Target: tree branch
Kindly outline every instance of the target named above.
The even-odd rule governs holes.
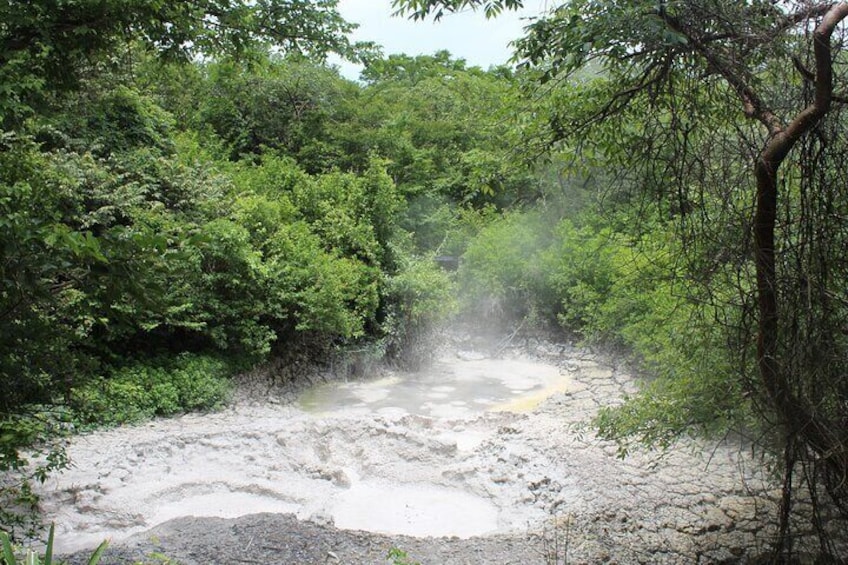
[[[763,154],[763,159],[778,163],[782,161],[800,137],[808,131],[829,111],[833,98],[833,58],[830,39],[837,25],[848,16],[848,3],[842,2],[837,4],[830,5],[822,20],[813,33],[813,43],[815,63],[815,72],[814,76],[815,94],[813,102],[801,111],[777,137],[770,142]]]
[[[663,80],[668,74],[670,62],[666,60],[663,63],[655,62],[648,66],[641,75],[637,83],[627,88],[618,91],[597,111],[581,122],[576,129],[579,131],[601,121],[610,116],[617,113],[623,108],[640,93]]]
[[[775,135],[782,131],[784,126],[778,116],[768,107],[750,84],[744,72],[735,67],[721,51],[720,47],[705,43],[698,35],[674,17],[664,14],[664,20],[670,29],[686,37],[692,46],[707,62],[714,72],[722,76],[737,94],[742,103],[744,113],[749,117],[760,121],[767,129],[771,135]]]

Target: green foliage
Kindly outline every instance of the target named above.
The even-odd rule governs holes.
[[[546,235],[540,216],[535,214],[512,213],[496,219],[481,229],[468,245],[461,262],[458,277],[461,295],[467,310],[476,315],[512,318],[521,318],[538,309],[550,314],[552,305],[546,304],[539,253],[545,244]]]
[[[430,342],[426,338],[441,323],[457,311],[456,286],[452,277],[438,266],[433,254],[422,257],[406,257],[400,264],[398,272],[388,279],[386,291],[386,313],[383,323],[383,330],[386,335],[386,352],[389,357],[415,366],[420,360],[418,356],[430,356],[430,351],[421,351],[421,346]]]
[[[50,129],[45,128],[40,135],[49,143],[64,144],[104,157],[142,148],[159,153],[173,152],[173,117],[136,89],[121,85],[105,90],[98,90],[103,86],[95,82],[77,95],[68,95],[62,102],[63,107],[53,120]],[[51,134],[59,139],[51,139]]]
[[[218,358],[206,355],[182,354],[174,358],[150,359],[133,363],[117,369],[107,378],[96,379],[72,390],[69,402],[76,419],[84,425],[99,424],[115,425],[138,422],[156,416],[168,416],[195,410],[208,410],[220,407],[228,397],[230,368],[227,363]]]
[[[366,322],[373,316],[378,303],[379,271],[357,260],[341,256],[332,250],[328,251],[318,235],[304,222],[296,222],[277,231],[269,243],[268,259],[269,279],[273,284],[270,304],[281,317],[291,317],[297,331],[314,331],[347,337],[357,337],[363,334]]]
[[[614,248],[610,240],[618,235],[607,229],[597,233],[590,226],[579,230],[568,220],[561,222],[557,229],[557,244],[546,251],[545,261],[547,265],[546,276],[549,284],[560,299],[562,304],[559,319],[564,325],[592,333],[598,332],[607,333],[612,329],[597,321],[600,316],[599,305],[603,303],[615,280],[616,274],[612,262],[614,253],[620,249]]]
[[[0,120],[4,125],[20,123],[23,118],[44,104],[47,92],[74,89],[82,76],[99,63],[109,67],[117,62],[111,58],[133,40],[140,40],[146,48],[167,58],[188,61],[196,54],[217,55],[224,53],[243,56],[270,42],[292,53],[308,54],[321,58],[331,51],[354,58],[365,46],[351,45],[346,36],[354,27],[342,19],[336,10],[337,0],[250,3],[237,0],[205,0],[189,3],[162,3],[157,0],[139,0],[129,5],[124,1],[111,0],[99,2],[52,2],[6,3],[0,6],[0,21],[4,22],[0,35],[0,78],[6,92],[0,103]]]
[[[603,341],[618,341],[630,347],[636,345],[642,335],[647,336],[646,345],[655,338],[662,321],[673,314],[684,296],[675,284],[683,274],[677,271],[674,259],[677,252],[667,228],[657,224],[643,234],[632,235],[616,231],[613,227],[588,224],[578,228],[566,219],[557,226],[556,243],[545,252],[544,261],[547,282],[561,301],[559,317],[562,324],[574,328]]]
[[[0,557],[2,557],[5,565],[61,565],[62,562],[54,561],[53,554],[53,547],[55,526],[51,523],[45,549],[45,553],[42,557],[31,548],[27,548],[22,552],[23,557],[18,557],[21,553],[16,552],[7,533],[0,530]],[[89,558],[87,562],[88,565],[97,565],[99,562],[108,545],[108,540],[101,543],[95,550]]]
[[[393,81],[401,82],[413,86],[422,80],[430,78],[454,78],[470,71],[480,74],[479,70],[468,69],[464,59],[454,59],[448,51],[440,50],[432,55],[420,55],[415,57],[403,54],[392,54],[384,58],[368,60],[360,79],[372,84]]]
[[[415,561],[409,556],[407,552],[399,548],[393,547],[387,552],[387,559],[391,560],[391,565],[421,565],[419,562]]]
[[[482,9],[487,17],[496,17],[504,10],[520,8],[523,4],[522,0],[393,0],[392,4],[397,10],[399,14],[407,14],[412,18],[418,20],[431,16],[437,21],[446,13],[452,13],[467,9]]]
[[[50,406],[28,405],[18,408],[15,413],[0,413],[0,474],[3,480],[0,484],[0,524],[10,532],[31,535],[39,529],[40,524],[36,516],[38,499],[32,489],[32,482],[44,482],[49,474],[66,468],[69,463],[64,448],[64,438],[71,419],[70,415],[60,407]],[[20,449],[25,446],[29,448],[26,455]]]
[[[440,246],[448,236],[460,208],[467,207],[481,209],[489,205],[504,207],[519,201],[531,201],[540,193],[531,169],[522,162],[516,148],[518,141],[518,119],[523,110],[517,81],[507,74],[466,66],[465,61],[451,58],[445,51],[431,56],[410,57],[399,55],[369,61],[363,75],[369,81],[359,99],[368,102],[360,107],[347,127],[336,128],[335,141],[349,154],[369,155],[375,153],[387,160],[386,170],[408,202],[408,211],[399,224],[413,234],[419,250],[445,252]]]
[[[502,202],[525,189],[532,189],[532,181],[527,173],[512,157],[510,118],[514,118],[512,103],[517,94],[516,84],[492,73],[486,73],[476,68],[465,69],[463,63],[437,53],[437,57],[420,57],[404,63],[391,72],[383,69],[384,76],[370,84],[365,93],[371,102],[365,119],[382,121],[379,131],[371,135],[377,150],[391,161],[388,170],[404,194],[411,196],[439,193],[450,197],[456,202],[473,202],[481,205],[493,200]],[[390,68],[399,63],[390,59],[382,64]],[[413,76],[400,69],[416,68]]]
[[[617,347],[632,354],[640,370],[651,376],[642,393],[627,400],[623,406],[602,410],[596,422],[603,437],[617,441],[623,454],[636,443],[665,448],[680,436],[695,432],[713,435],[752,425],[750,405],[742,400],[749,377],[738,370],[740,352],[729,347],[725,328],[734,324],[730,295],[709,302],[700,295],[702,287],[692,283],[680,258],[682,251],[672,225],[644,219],[637,224],[625,216],[601,217],[583,212],[581,224],[562,219],[553,229],[546,227],[550,217],[542,212],[514,213],[490,220],[471,238],[457,274],[466,311],[477,315],[518,318],[534,315],[533,321],[557,319],[564,329],[581,334],[587,341]]]
[[[691,283],[680,259],[682,251],[672,228],[656,222],[642,227],[642,233],[629,234],[589,223],[579,228],[564,220],[558,227],[554,244],[543,253],[547,285],[562,300],[559,318],[564,327],[577,330],[590,340],[621,346],[634,354],[641,370],[651,376],[640,393],[619,407],[603,409],[596,422],[602,436],[617,441],[623,454],[636,442],[652,447],[667,447],[680,436],[692,433],[715,435],[751,425],[750,406],[743,401],[746,378],[739,370],[739,352],[729,347],[725,328],[731,325],[733,310],[729,302],[708,301],[701,297],[702,287]]]
[[[338,148],[333,147],[332,128],[344,117],[347,101],[357,93],[353,86],[339,77],[336,71],[296,58],[270,58],[248,67],[231,61],[215,63],[207,68],[209,78],[203,88],[207,91],[200,102],[195,119],[203,127],[211,129],[229,149],[230,159],[235,159],[253,154],[261,154],[269,150],[296,158],[303,168],[311,172],[324,172],[332,168],[331,164],[341,159]]]
[[[211,221],[200,227],[201,238],[197,240],[195,249],[198,253],[197,290],[205,301],[197,317],[203,324],[202,333],[210,338],[217,349],[260,356],[267,354],[275,337],[272,330],[260,322],[259,318],[265,301],[264,284],[265,272],[261,254],[251,246],[250,235],[245,228],[231,220],[220,218]]]
[[[289,159],[269,155],[264,155],[260,166],[240,164],[236,171],[236,183],[245,190],[235,201],[235,219],[248,229],[240,239],[243,253],[252,253],[253,274],[239,276],[239,284],[254,281],[235,296],[230,292],[221,307],[231,309],[243,321],[249,304],[258,311],[253,316],[280,337],[296,332],[313,332],[346,338],[361,337],[374,319],[381,300],[382,286],[380,268],[390,269],[393,261],[389,243],[395,231],[395,218],[403,203],[379,162],[375,161],[362,175],[335,173],[313,177],[305,173]],[[223,324],[231,329],[241,321]],[[233,272],[228,266],[223,273]],[[239,298],[247,298],[240,306]]]
[[[11,314],[33,313],[29,320],[18,322],[8,355],[9,374],[22,377],[21,398],[34,398],[39,381],[49,388],[56,370],[33,362],[31,376],[20,374],[18,358],[38,350],[43,365],[51,360],[33,336],[58,333],[46,343],[59,349],[76,344],[99,357],[135,347],[159,348],[173,336],[188,338],[189,347],[212,347],[259,360],[268,354],[277,339],[298,331],[313,331],[348,337],[360,335],[380,304],[379,266],[393,262],[388,247],[402,202],[378,161],[361,176],[339,173],[313,178],[286,160],[268,157],[264,166],[236,168],[232,183],[201,162],[186,164],[182,154],[164,155],[132,147],[107,157],[58,149],[39,155],[32,146],[25,155],[33,164],[25,190],[9,188],[7,229],[9,246],[29,244],[25,252],[9,248],[10,263],[18,257],[17,274],[40,268],[40,278],[29,277],[31,289],[8,278]],[[12,302],[23,289],[38,295],[28,308]],[[52,213],[50,219],[33,218],[44,226],[30,236],[30,215]],[[51,201],[35,204],[31,198],[49,196]],[[73,370],[65,358],[54,362]],[[16,155],[16,167],[27,162]],[[37,181],[38,193],[28,188]],[[87,129],[74,134],[87,136]]]
[[[405,326],[413,327],[432,324],[445,318],[456,309],[454,283],[447,272],[438,267],[434,256],[428,255],[420,258],[412,257],[405,259],[399,271],[389,281],[387,292],[391,304],[395,306],[399,315],[403,317]]]
[[[657,341],[646,348],[647,334],[641,336],[642,347],[637,346],[636,351],[649,353],[652,379],[644,383],[639,394],[627,399],[623,405],[613,408],[602,408],[595,421],[600,436],[616,442],[622,457],[637,445],[651,449],[669,447],[683,435],[722,437],[729,430],[751,429],[757,424],[750,406],[738,400],[745,395],[744,379],[740,377],[735,354],[727,348],[724,336],[712,325],[700,323],[696,317],[679,318],[668,321],[664,332],[657,335]],[[627,330],[638,329],[638,325]]]
[[[361,176],[345,173],[332,173],[318,177],[314,183],[303,183],[294,188],[293,199],[307,221],[329,249],[339,252],[346,256],[355,257],[368,264],[391,266],[388,244],[394,232],[398,213],[403,209],[403,203],[394,185],[379,161],[374,161]]]
[[[372,58],[367,87],[341,80],[337,72],[294,53],[353,52],[334,0],[254,3],[232,2],[161,3],[143,2],[37,2],[0,8],[0,89],[6,94],[0,102],[0,376],[0,471],[4,476],[0,521],[6,526],[36,505],[30,484],[65,465],[60,432],[71,426],[115,425],[217,406],[227,398],[227,375],[301,343],[340,347],[369,340],[396,354],[453,311],[453,277],[436,266],[432,251],[459,253],[484,218],[532,184],[529,172],[508,158],[513,131],[504,132],[503,100],[513,103],[518,93],[510,73],[487,73],[441,53],[429,58]],[[24,450],[35,447],[40,455],[30,475]],[[181,68],[168,60],[192,61],[196,52],[209,57]]]

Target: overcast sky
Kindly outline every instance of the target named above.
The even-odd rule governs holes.
[[[547,4],[547,0],[526,0],[524,9],[519,12],[504,12],[497,19],[487,20],[482,12],[468,11],[456,14],[446,14],[437,24],[430,20],[413,22],[404,17],[392,17],[392,0],[340,0],[338,8],[344,18],[361,26],[353,33],[353,39],[359,41],[373,41],[382,46],[386,55],[401,53],[410,55],[431,54],[445,48],[455,57],[465,59],[470,66],[479,66],[486,69],[493,65],[505,64],[512,55],[507,43],[522,36],[522,29],[528,23],[526,18],[539,15]],[[358,79],[359,69],[347,63],[338,63],[343,75],[351,79]]]

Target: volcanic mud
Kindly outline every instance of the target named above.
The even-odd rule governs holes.
[[[615,404],[636,390],[636,381],[626,370],[585,349],[537,341],[491,353],[458,346],[442,352],[428,369],[414,373],[382,371],[370,379],[320,384],[294,395],[290,389],[246,383],[228,409],[212,414],[193,414],[79,436],[69,448],[74,467],[41,486],[44,514],[57,525],[57,550],[77,564],[104,538],[113,540],[102,563],[161,563],[164,555],[178,563],[389,563],[388,552],[397,547],[424,565],[479,563],[706,563],[743,561],[767,549],[776,494],[759,461],[739,442],[684,441],[665,454],[640,451],[619,459],[616,448],[581,425],[602,406]]]

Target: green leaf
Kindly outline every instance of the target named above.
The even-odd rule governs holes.
[[[16,562],[16,560],[9,536],[6,532],[0,531],[0,542],[2,542],[2,546],[3,554],[4,559],[8,565],[14,565]]]
[[[108,540],[104,540],[97,548],[88,561],[88,565],[97,565],[102,557],[102,556],[109,544]]]
[[[54,540],[55,527],[55,523],[51,523],[49,531],[46,549],[44,561],[46,565],[52,565],[53,548]]]
[[[41,565],[40,561],[36,553],[32,549],[28,549],[24,561],[24,565]]]

